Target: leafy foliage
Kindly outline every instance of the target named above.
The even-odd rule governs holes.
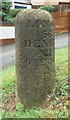
[[[15,18],[13,18],[9,15],[5,16],[4,20],[5,22],[9,22],[14,23],[15,22]]]
[[[0,5],[0,16],[2,19],[2,21],[9,22],[13,21],[12,20],[12,18],[9,14],[10,8],[12,5],[12,3],[10,2],[1,2]]]
[[[1,2],[0,5],[0,17],[3,22],[9,22],[14,23],[15,22],[15,18],[17,14],[20,10],[16,9],[10,9],[12,5],[12,3],[10,2]]]
[[[9,15],[10,13],[11,17],[16,17],[16,16],[18,13],[18,11],[19,13],[21,9],[10,9]]]
[[[43,6],[39,8],[45,10],[49,12],[54,12],[55,11],[55,7],[50,5],[46,5],[48,6]]]
[[[0,5],[0,11],[4,11],[3,12],[8,14],[11,6],[12,6],[12,2],[1,2]]]
[[[4,19],[7,15],[7,14],[1,11],[0,12],[0,17],[3,22],[4,20]]]

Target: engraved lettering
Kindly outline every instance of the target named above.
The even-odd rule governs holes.
[[[51,50],[50,49],[46,50],[48,49],[41,49],[41,53],[42,52],[44,56],[51,56]]]
[[[34,64],[32,65],[39,66],[39,64],[38,60],[34,58],[34,60],[33,58]]]
[[[25,60],[27,65],[30,65],[30,58],[28,58]]]
[[[35,48],[36,47],[40,47],[40,41],[36,40],[34,43]]]
[[[44,39],[43,40],[44,45],[48,46],[48,44],[46,38]]]
[[[30,47],[31,45],[31,40],[25,40],[25,46],[26,46]]]
[[[29,20],[27,23],[26,27],[40,27],[38,26],[42,23],[41,22],[40,20],[33,21]]]

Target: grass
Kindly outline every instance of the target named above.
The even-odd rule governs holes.
[[[15,67],[10,67],[12,68],[9,68],[3,71],[2,76],[2,81],[3,79],[2,85],[4,89],[5,87],[5,90],[7,94],[11,94],[9,93],[14,90],[13,87],[15,87],[15,76],[14,78],[15,74]]]
[[[63,47],[65,48],[56,49],[55,52],[55,72],[56,70],[55,79],[55,88],[53,92],[53,95],[50,97],[52,98],[50,102],[49,100],[49,106],[47,107],[42,108],[40,107],[31,108],[31,109],[27,110],[23,107],[25,106],[20,104],[22,103],[17,103],[16,105],[16,109],[13,108],[11,111],[10,109],[8,110],[3,108],[1,111],[1,115],[5,118],[67,118],[68,116],[68,108],[67,110],[68,103],[68,98],[67,100],[68,92],[68,47]],[[0,71],[0,80],[2,75],[2,81],[0,86],[3,86],[1,87],[2,93],[1,102],[4,103],[6,103],[6,100],[15,92],[16,84],[15,67],[16,66],[12,66],[12,67],[6,69],[2,71]]]

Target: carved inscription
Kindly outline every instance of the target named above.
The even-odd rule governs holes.
[[[25,48],[26,46],[30,47],[31,45],[31,40],[25,40]]]
[[[28,52],[31,48],[32,47],[36,47],[36,50],[38,47],[41,54],[41,56],[37,56],[37,55],[33,58],[32,59],[28,58],[26,58],[24,62],[29,66],[31,65],[34,66],[32,65],[36,66],[43,65],[45,64],[42,62],[46,61],[46,57],[51,56],[51,48],[49,49],[47,49],[47,46],[48,46],[46,41],[44,40],[41,42],[38,40],[32,42],[30,39],[29,41],[25,40],[25,47],[30,49],[28,49]],[[46,48],[44,48],[44,44],[46,47]],[[49,58],[47,61],[49,62]]]
[[[26,24],[26,27],[42,27],[40,26],[43,22],[43,27],[45,27],[48,21],[46,22],[45,20],[41,20],[43,21],[36,19],[38,20],[33,21],[30,19],[29,19]]]
[[[39,55],[35,54],[35,57],[31,59],[28,57],[25,59],[24,63],[29,66],[31,65],[33,66],[46,65],[44,63],[46,60],[49,64],[50,60],[46,58],[49,56],[51,56],[51,47],[49,48],[50,39],[48,42],[47,38],[48,34],[49,34],[47,30],[46,32],[45,29],[43,29],[44,31],[42,32],[43,34],[41,39],[36,38],[36,40],[32,40],[28,38],[27,40],[24,40],[24,44],[25,46],[23,47],[28,48],[26,50],[30,51],[32,47],[33,48],[37,48],[35,50],[37,51],[38,48],[38,52],[39,50],[42,56],[37,56]],[[40,25],[42,26],[43,23],[43,27],[47,26],[46,25],[46,21],[44,20],[42,20],[42,24],[41,23],[41,21],[40,20],[36,20],[34,21],[28,20],[28,22],[26,26],[26,27],[30,27],[30,29],[37,27],[38,27],[39,31],[40,29]]]
[[[31,40],[26,40],[24,41],[25,45],[25,47],[44,47],[44,46],[48,47],[48,43],[46,39],[47,38],[43,38],[42,41],[38,40],[33,40],[35,41]]]

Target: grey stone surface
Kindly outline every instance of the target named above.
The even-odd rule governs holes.
[[[33,10],[23,10],[17,15],[16,22],[16,64],[17,82],[17,93],[19,98],[22,103],[28,107],[29,106],[37,105],[42,102],[42,101],[46,99],[47,94],[48,94],[53,91],[52,90],[54,85],[54,73],[55,69],[54,62],[54,46],[55,48],[54,41],[54,29],[53,20],[52,16],[48,12],[41,10],[35,10],[31,9]]]

